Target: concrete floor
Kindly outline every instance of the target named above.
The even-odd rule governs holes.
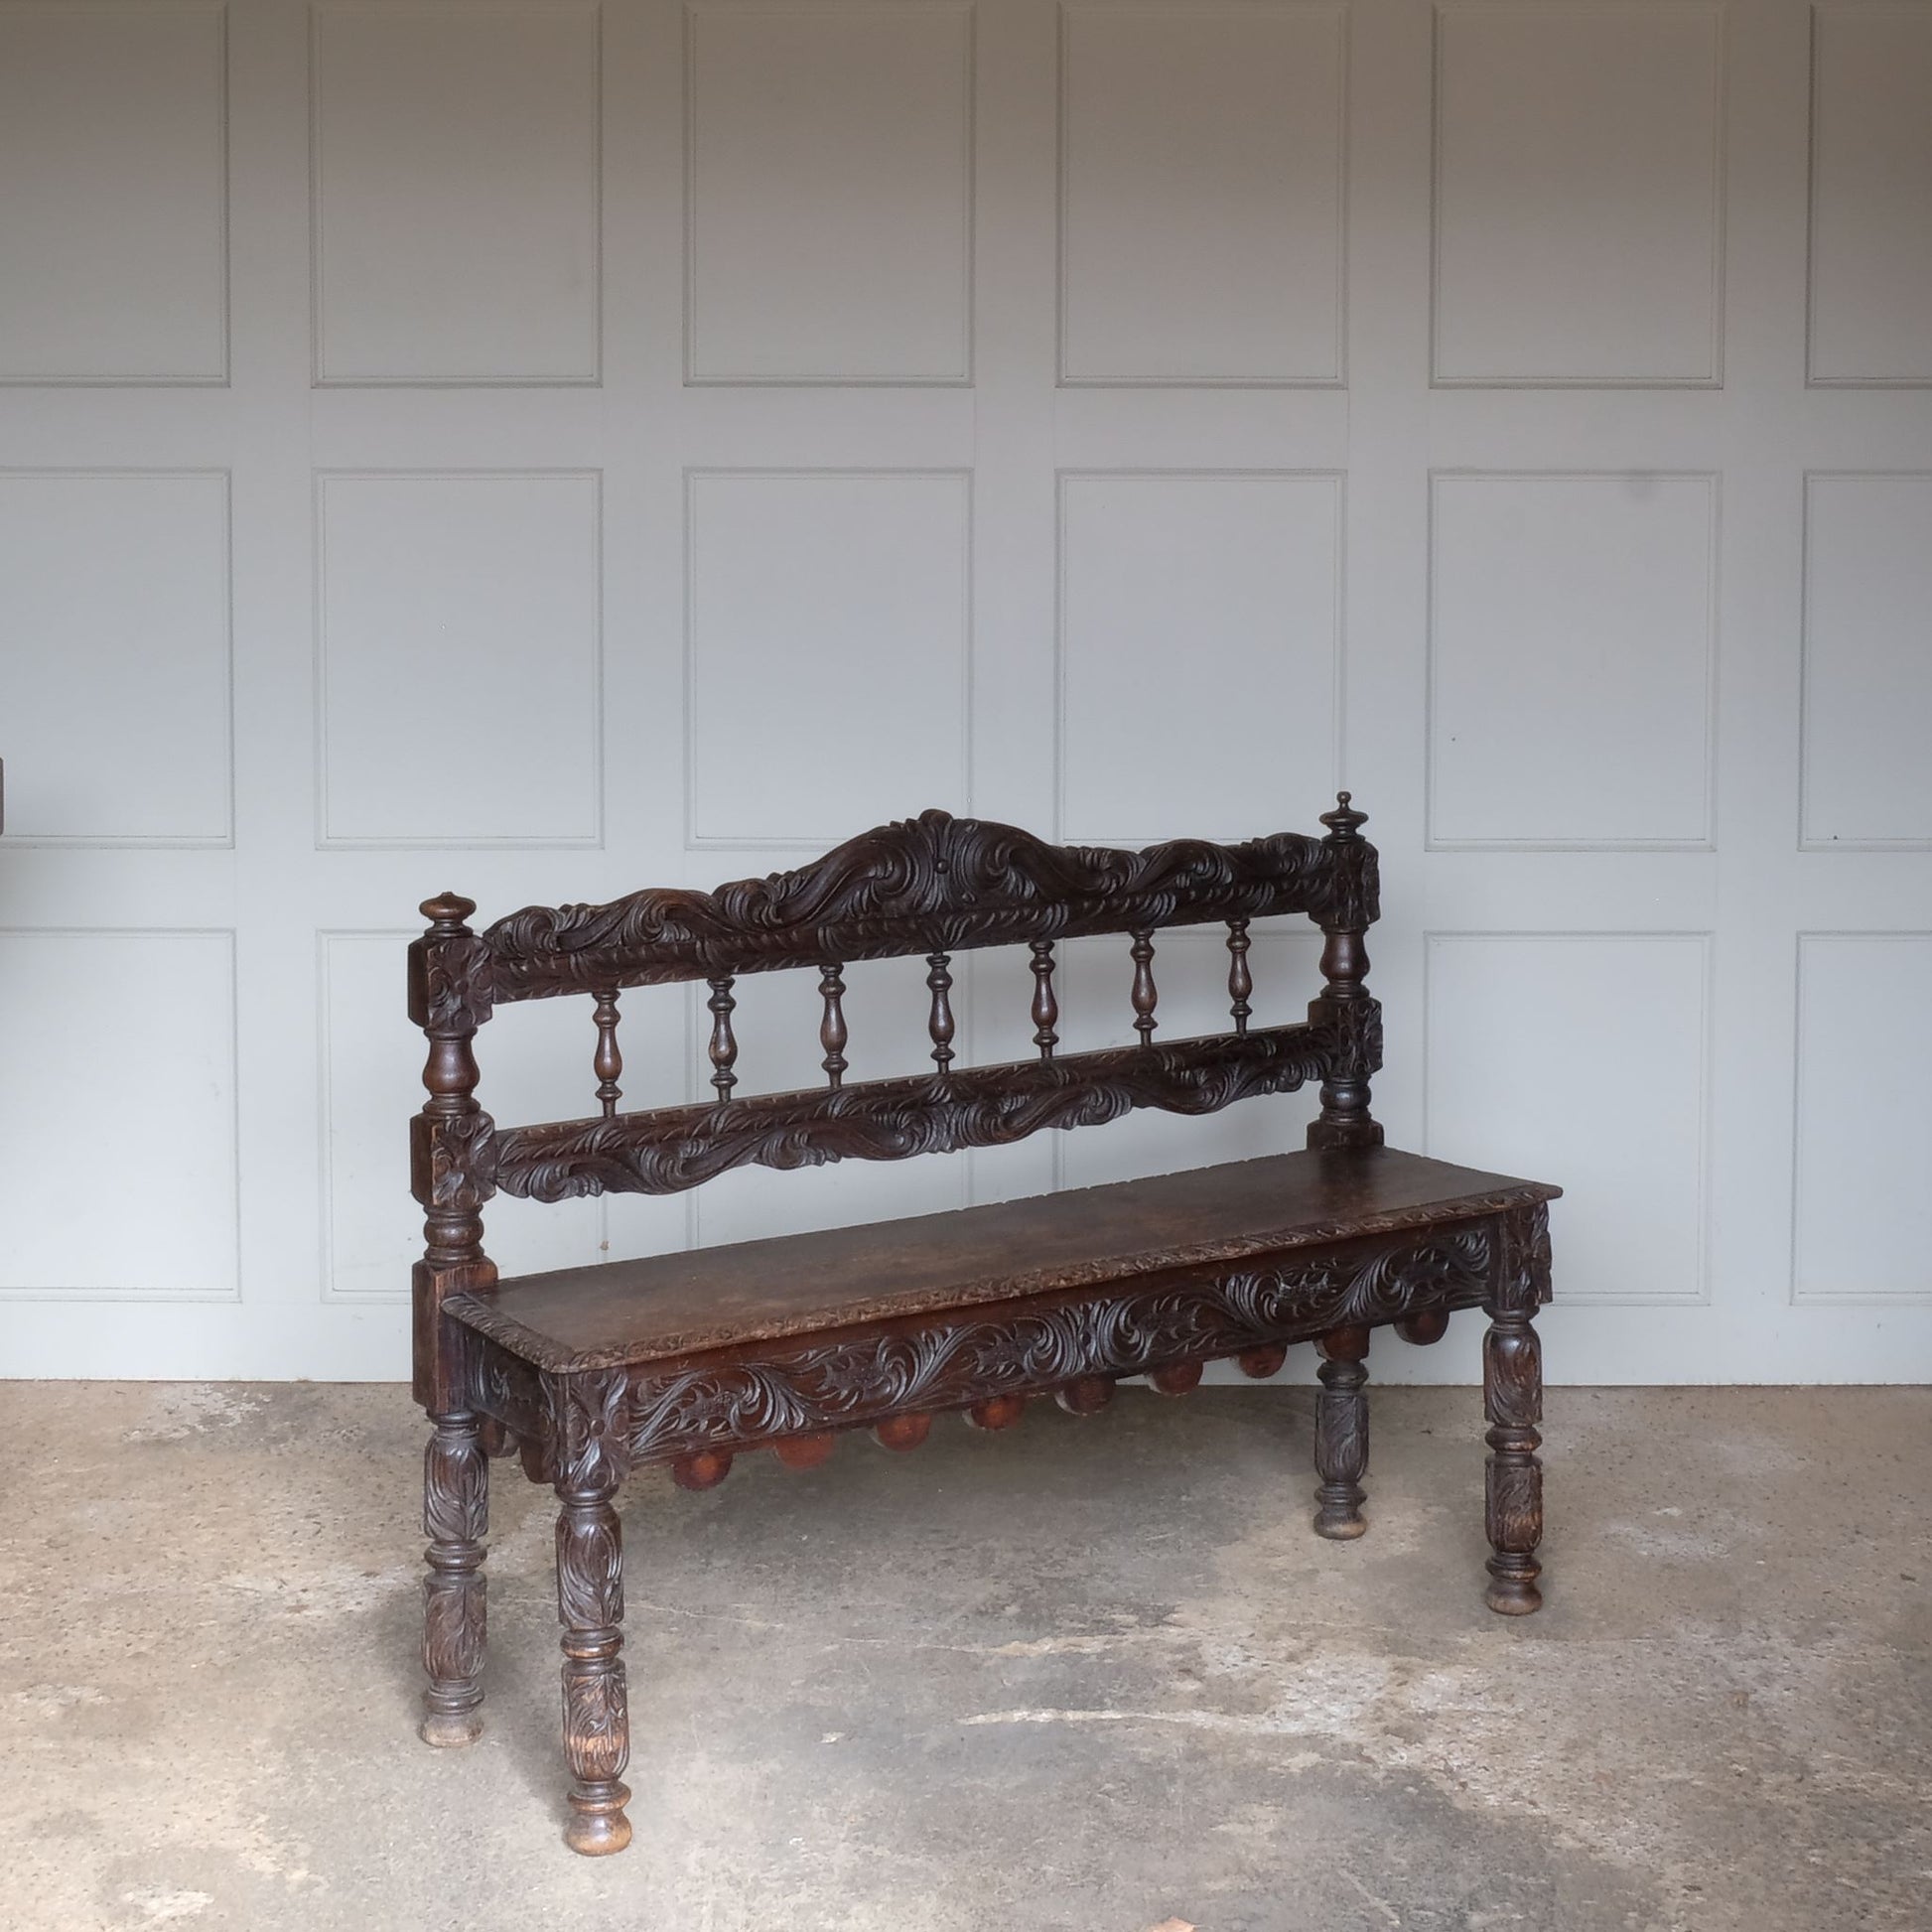
[[[911,1456],[853,1441],[814,1475],[750,1457],[720,1490],[691,1497],[652,1472],[625,1490],[636,1845],[618,1860],[581,1862],[561,1847],[548,1496],[497,1464],[487,1735],[469,1752],[431,1753],[414,1738],[418,1420],[398,1387],[13,1385],[0,1539],[0,1919],[8,1932],[84,1928],[677,1928],[679,1932],[1144,1932],[1173,1918],[1206,1932],[1384,1932],[1384,1928],[1753,1932],[1932,1926],[1932,1391],[1557,1391],[1549,1401],[1549,1605],[1536,1619],[1506,1622],[1481,1608],[1480,1446],[1472,1391],[1380,1391],[1367,1539],[1333,1546],[1308,1533],[1308,1392],[1214,1389],[1172,1403],[1135,1390],[1087,1424],[1036,1405],[1020,1431],[989,1440],[948,1424]]]

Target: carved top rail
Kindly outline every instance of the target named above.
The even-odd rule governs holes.
[[[1016,827],[931,811],[861,834],[806,867],[704,891],[650,889],[605,904],[524,907],[484,929],[469,962],[484,1004],[853,961],[1301,912],[1326,925],[1365,927],[1376,915],[1374,851],[1353,832],[1361,816],[1344,810],[1329,839],[1282,833],[1227,846],[1189,838],[1137,850],[1052,846]]]

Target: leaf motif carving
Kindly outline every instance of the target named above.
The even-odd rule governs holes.
[[[1081,1054],[1053,1061],[1024,1062],[579,1122],[499,1130],[495,1136],[495,1183],[503,1192],[548,1201],[604,1192],[667,1193],[689,1188],[745,1164],[789,1170],[853,1159],[892,1161],[928,1153],[1012,1144],[1037,1131],[1105,1123],[1145,1106],[1190,1116],[1213,1112],[1249,1096],[1286,1091],[1326,1075],[1335,1052],[1332,1033],[1311,1026]]]
[[[484,934],[499,998],[532,998],[584,990],[598,984],[640,985],[782,967],[976,947],[1226,917],[1322,910],[1335,901],[1373,904],[1373,849],[1358,841],[1344,853],[1320,840],[1287,832],[1233,845],[1183,839],[1136,851],[1051,845],[1016,827],[933,811],[860,834],[808,866],[704,892],[653,889],[604,904],[525,908],[493,923]]]
[[[1490,1227],[1477,1223],[1343,1256],[1314,1257],[1265,1270],[1003,1313],[961,1313],[895,1332],[832,1342],[774,1343],[766,1357],[654,1375],[647,1368],[630,1372],[620,1426],[630,1462],[665,1459],[701,1447],[732,1447],[869,1421],[899,1411],[959,1406],[1013,1390],[1052,1388],[1085,1374],[1131,1374],[1173,1360],[1231,1354],[1259,1343],[1380,1321],[1427,1307],[1474,1305],[1486,1293],[1494,1266]]]

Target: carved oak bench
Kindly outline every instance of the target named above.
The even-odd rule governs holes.
[[[1549,1294],[1548,1187],[1385,1150],[1368,1089],[1380,1061],[1380,1007],[1365,989],[1365,931],[1377,915],[1377,859],[1344,792],[1322,839],[1283,833],[1228,847],[1187,839],[1137,852],[1051,847],[1014,828],[931,813],[862,835],[805,869],[702,892],[646,891],[604,906],[529,907],[473,933],[473,902],[450,894],[423,905],[430,929],[410,947],[410,1012],[428,1036],[427,1103],[412,1125],[412,1186],[426,1213],[427,1252],[414,1271],[414,1392],[433,1424],[425,1462],[427,1742],[463,1745],[481,1733],[488,1457],[510,1451],[560,1498],[557,1569],[571,1848],[588,1855],[620,1851],[629,1840],[619,1483],[630,1468],[663,1462],[687,1489],[721,1481],[737,1452],[766,1447],[794,1469],[823,1462],[840,1431],[864,1427],[889,1449],[915,1448],[941,1410],[999,1430],[1044,1393],[1078,1415],[1100,1409],[1124,1374],[1178,1395],[1216,1358],[1265,1377],[1305,1338],[1320,1352],[1314,1530],[1337,1540],[1361,1534],[1367,1436],[1364,1362],[1375,1325],[1427,1344],[1460,1308],[1485,1310],[1487,1603],[1507,1615],[1539,1607],[1541,1365],[1532,1318]],[[552,1202],[602,1191],[676,1192],[749,1163],[781,1168],[1009,1144],[1041,1129],[1106,1122],[1142,1106],[1194,1115],[1314,1081],[1322,1103],[1304,1152],[937,1215],[503,1280],[483,1252],[481,1209],[497,1192]],[[498,1003],[567,995],[593,999],[598,1114],[569,1122],[501,1127],[479,1107],[473,1038]],[[625,987],[699,981],[710,989],[712,1101],[621,1112],[618,999]],[[825,1085],[809,1091],[736,1097],[735,977],[786,967],[818,972]],[[927,964],[933,1071],[847,1085],[843,969],[853,961],[909,956]],[[951,959],[960,950],[1026,944],[1036,1059],[979,1068],[954,1065]],[[1130,934],[1135,1045],[1059,1053],[1055,941]],[[1156,1042],[1155,932],[1225,920],[1231,1027],[1210,1036]],[[1304,1025],[1251,1027],[1250,921],[1305,912],[1323,930],[1322,985]]]

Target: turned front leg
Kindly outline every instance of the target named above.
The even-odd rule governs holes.
[[[483,1537],[487,1530],[488,1460],[481,1438],[479,1418],[468,1411],[435,1415],[424,1466],[424,1522],[428,1571],[424,1584],[424,1664],[428,1680],[420,1735],[437,1747],[472,1743],[482,1732],[483,1671],[485,1653],[485,1589]]]
[[[1315,1464],[1319,1480],[1313,1526],[1317,1534],[1335,1541],[1360,1537],[1367,1528],[1360,1509],[1366,1495],[1361,1483],[1368,1461],[1368,1405],[1364,1390],[1370,1333],[1365,1326],[1339,1328],[1316,1340],[1322,1360],[1317,1372],[1321,1386],[1316,1402]]]
[[[1486,1534],[1493,1551],[1486,1566],[1491,1579],[1484,1595],[1490,1609],[1516,1616],[1536,1611],[1543,1601],[1536,1582],[1541,1570],[1536,1554],[1543,1530],[1542,1469],[1536,1452],[1541,1444],[1542,1378],[1539,1338],[1532,1324],[1532,1310],[1496,1310],[1484,1341],[1484,1392],[1488,1450],[1485,1489]]]
[[[631,1828],[623,1809],[631,1794],[620,1778],[628,1760],[628,1733],[625,1677],[621,1659],[622,1580],[621,1525],[613,1500],[617,1476],[602,1473],[556,1486],[561,1505],[557,1529],[557,1585],[563,1658],[562,1685],[564,1750],[573,1778],[567,1801],[573,1813],[564,1835],[572,1850],[590,1857],[619,1852],[630,1842]]]

